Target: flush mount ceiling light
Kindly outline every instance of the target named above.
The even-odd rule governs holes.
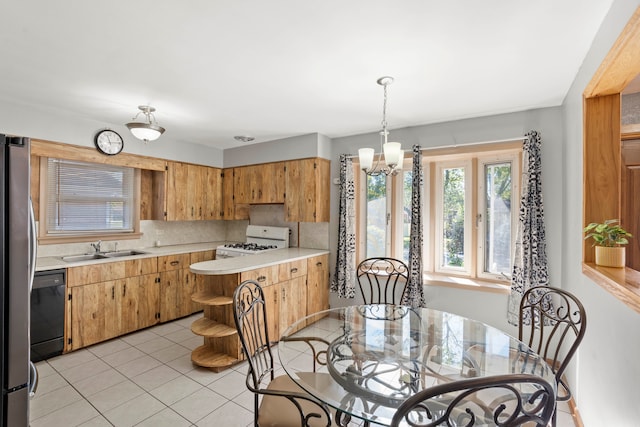
[[[394,79],[388,76],[378,78],[377,83],[384,88],[383,114],[381,135],[380,142],[380,154],[378,154],[375,165],[372,164],[375,156],[375,150],[372,148],[365,148],[359,149],[359,161],[361,169],[368,175],[373,176],[377,176],[382,174],[389,175],[395,175],[401,165],[404,153],[399,142],[387,142],[388,133],[387,128],[386,114],[387,94],[387,86],[393,83]],[[381,167],[380,162],[383,152],[386,167]]]
[[[134,121],[126,124],[128,128],[135,137],[147,143],[157,139],[165,132],[164,128],[158,125],[153,113],[156,109],[153,107],[145,105],[141,105],[137,108],[140,110],[133,119]],[[138,115],[143,114],[147,122],[136,122],[135,120],[140,116]]]

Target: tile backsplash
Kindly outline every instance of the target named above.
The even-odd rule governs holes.
[[[244,242],[246,238],[246,226],[250,224],[286,227],[290,228],[290,246],[323,249],[329,249],[329,223],[290,223],[284,222],[284,205],[255,205],[250,208],[250,221],[242,220],[232,221],[144,221],[140,223],[143,235],[140,239],[115,241],[111,240],[103,242],[102,247],[104,251],[113,250],[117,241],[119,250],[130,249],[140,249],[158,245],[162,246],[205,242],[228,241]],[[38,257],[59,256],[87,253],[94,251],[89,242],[79,243],[44,245],[38,245]]]

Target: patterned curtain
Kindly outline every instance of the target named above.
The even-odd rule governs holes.
[[[514,325],[518,324],[519,307],[522,295],[529,288],[548,285],[548,272],[542,190],[541,171],[541,140],[538,131],[530,131],[526,136],[523,146],[523,162],[522,187],[520,203],[518,226],[508,309],[508,322]],[[525,319],[528,324],[531,319]]]
[[[350,156],[343,154],[340,158],[340,191],[339,214],[338,244],[337,251],[336,270],[330,286],[331,292],[337,292],[340,298],[355,298],[356,275],[355,272],[356,267],[355,260],[356,239],[355,234],[355,193],[354,176],[352,160]]]
[[[403,297],[402,304],[412,306],[413,308],[424,307],[425,303],[423,289],[423,275],[422,256],[423,234],[423,222],[422,224],[423,206],[422,195],[424,183],[420,145],[413,146],[412,191],[411,222],[410,229],[409,270],[409,276],[406,291]]]

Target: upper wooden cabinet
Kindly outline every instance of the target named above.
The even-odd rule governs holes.
[[[219,219],[223,218],[222,199],[222,171],[218,168],[175,162],[167,162],[165,193],[166,213],[166,220],[170,221]]]
[[[275,162],[255,165],[238,167],[233,169],[234,192],[235,204],[261,204],[284,203],[284,189],[285,185],[284,170],[284,162]]]
[[[314,158],[296,160],[286,161],[285,176],[285,190],[286,194],[285,205],[285,222],[329,222],[330,160]]]

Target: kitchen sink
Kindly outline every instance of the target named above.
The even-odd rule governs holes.
[[[107,252],[103,254],[104,256],[109,258],[116,257],[130,256],[147,254],[147,252],[136,250],[121,250],[123,251],[119,251]]]
[[[62,260],[66,262],[74,262],[91,260],[100,259],[104,259],[108,257],[102,254],[93,253],[93,254],[74,255],[72,256],[64,256],[63,255]]]

